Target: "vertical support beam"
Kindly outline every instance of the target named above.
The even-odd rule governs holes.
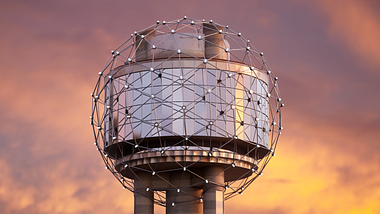
[[[235,135],[240,139],[244,140],[244,126],[240,125],[243,123],[244,124],[244,98],[244,86],[243,75],[239,75],[241,74],[235,76],[236,81],[235,84],[235,122]]]
[[[186,172],[176,171],[178,172],[172,172],[170,180],[175,188],[172,187],[172,189],[166,191],[166,214],[202,214],[202,204],[199,199],[201,195],[202,189],[199,188],[189,187],[191,183],[191,177],[190,173]],[[180,190],[178,193],[178,188]],[[174,203],[174,206],[171,204]]]
[[[204,185],[203,206],[203,214],[224,214],[224,176],[223,167],[214,166],[212,167],[208,167],[204,168],[204,176],[209,182]]]
[[[154,195],[153,190],[146,191],[147,186],[148,187],[151,176],[149,173],[141,172],[136,173],[137,177],[134,178],[134,214],[154,214],[154,202],[153,204]]]

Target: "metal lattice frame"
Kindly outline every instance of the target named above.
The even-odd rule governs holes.
[[[239,33],[211,21],[197,20],[184,17],[183,19],[157,23],[139,32],[134,32],[126,42],[114,50],[104,69],[99,74],[99,78],[91,95],[93,99],[91,121],[95,138],[95,145],[108,169],[126,189],[134,192],[139,171],[151,174],[151,178],[160,179],[168,183],[171,188],[185,193],[188,186],[174,186],[161,174],[173,171],[187,172],[200,179],[196,185],[208,183],[209,179],[204,177],[195,170],[199,164],[219,164],[223,166],[226,180],[223,184],[214,184],[225,188],[224,197],[228,199],[244,191],[262,172],[274,154],[281,130],[281,112],[284,105],[281,100],[277,83],[277,79],[271,71],[261,52],[256,49]],[[152,189],[150,183],[143,188],[147,191],[153,191],[155,196],[151,199],[157,204],[166,206],[165,189]],[[217,51],[215,55],[206,55],[204,49],[207,43],[222,51]],[[183,47],[177,41],[181,36],[195,40]],[[191,45],[201,46],[202,51],[201,55],[187,51]],[[215,44],[207,38],[211,35],[220,35],[223,43]],[[236,150],[237,145],[247,145],[243,153]],[[174,42],[170,47],[163,45],[169,41]],[[193,200],[201,200],[202,196],[195,195]],[[229,177],[240,170],[236,178]],[[208,37],[201,33],[208,30]],[[152,145],[153,140],[160,143]],[[161,167],[170,163],[170,167]],[[173,201],[173,204],[184,201]]]

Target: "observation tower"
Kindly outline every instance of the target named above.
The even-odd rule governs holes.
[[[261,173],[275,153],[276,146],[282,129],[281,121],[282,103],[277,83],[278,78],[273,74],[262,53],[255,48],[238,32],[212,21],[198,20],[185,17],[170,21],[161,21],[143,30],[132,33],[124,43],[111,52],[111,56],[104,69],[99,73],[99,77],[92,95],[92,106],[91,123],[95,138],[95,145],[108,169],[123,187],[134,193],[134,214],[154,214],[154,204],[165,206],[167,214],[224,214],[224,201],[243,193]]]

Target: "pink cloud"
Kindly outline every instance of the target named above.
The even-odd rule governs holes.
[[[346,1],[331,1],[326,0],[322,1],[317,1],[320,11],[325,15],[328,20],[330,28],[329,29],[329,34],[334,41],[343,46],[355,56],[358,56],[364,67],[373,68],[380,68],[380,63],[378,59],[380,58],[380,50],[376,44],[379,44],[378,39],[380,36],[380,29],[379,22],[380,18],[377,13],[376,7],[371,7],[368,1],[356,1],[352,0]]]
[[[377,100],[375,80],[371,80],[372,87],[365,82],[358,82],[355,75],[343,75],[346,67],[338,73],[331,72],[313,58],[306,62],[300,62],[293,56],[287,56],[277,45],[279,40],[297,42],[290,39],[299,29],[290,25],[285,38],[283,32],[277,30],[287,17],[288,11],[282,8],[274,10],[271,6],[247,2],[237,5],[225,1],[216,5],[210,3],[199,9],[200,1],[193,2],[183,10],[174,12],[167,2],[144,8],[149,16],[141,16],[141,10],[132,9],[144,5],[140,3],[123,4],[105,8],[109,4],[93,3],[91,9],[87,3],[75,3],[44,4],[40,2],[25,4],[10,3],[3,7],[12,12],[3,13],[2,25],[5,29],[1,43],[3,51],[0,56],[2,66],[0,82],[1,117],[0,130],[0,212],[5,213],[129,213],[133,212],[133,194],[123,188],[104,167],[100,157],[95,149],[90,125],[91,99],[90,94],[97,78],[97,74],[103,67],[111,50],[124,41],[133,30],[139,30],[158,20],[177,18],[185,15],[197,18],[210,18],[253,36],[252,44],[274,51],[271,56],[280,55],[284,60],[270,63],[292,62],[289,67],[279,64],[280,86],[285,104],[284,115],[284,129],[276,155],[263,174],[245,193],[226,202],[226,213],[237,213],[246,214],[256,211],[262,213],[380,213],[380,189],[378,131],[380,127],[376,104],[367,101]],[[333,42],[341,45],[360,59],[360,65],[379,68],[378,60],[380,53],[376,45],[380,33],[378,16],[370,6],[355,1],[341,2],[322,1],[317,8],[329,22],[328,34]],[[357,57],[350,62],[341,62],[356,68]],[[289,2],[289,7],[302,8],[299,2]],[[317,22],[321,17],[310,17]],[[262,34],[260,30],[274,34]],[[158,209],[158,213],[164,213],[163,209]],[[318,51],[317,56],[325,53]]]

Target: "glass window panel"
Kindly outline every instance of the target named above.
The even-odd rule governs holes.
[[[250,115],[252,116],[251,123],[252,123],[252,127],[250,128],[252,137],[251,136],[251,140],[254,142],[257,142],[256,128],[255,128],[257,113],[258,105],[257,103],[258,99],[257,92],[258,94],[257,86],[257,82],[255,78],[253,77],[251,77],[252,81],[251,82],[251,89],[249,89],[253,91],[253,94],[251,95],[252,103],[251,105],[252,107],[250,111]]]
[[[186,129],[187,135],[193,135],[195,131],[195,126],[194,111],[195,113],[194,103],[192,102],[190,103],[185,103],[186,105]]]
[[[125,140],[128,140],[133,139],[132,128],[132,123],[127,122],[124,127],[125,132],[123,133],[125,133],[124,136]]]
[[[205,95],[204,82],[204,77],[203,70],[205,69],[197,69],[195,73],[195,100],[196,100],[194,112],[195,114],[195,132],[200,132],[196,135],[202,135],[204,136],[206,134],[204,129],[205,125],[205,121],[204,120],[206,115],[205,114],[205,102],[202,97]]]
[[[172,124],[171,120],[164,120],[162,123],[162,136],[171,136],[172,134]]]
[[[173,69],[173,101],[183,101],[183,94],[181,85],[181,81],[179,79],[180,74],[181,74],[179,69]]]
[[[142,98],[142,105],[151,99],[151,73],[150,71],[148,72],[140,72],[141,74],[141,78],[142,82],[141,89],[143,95]]]
[[[190,102],[194,101],[195,97],[195,92],[194,94],[195,88],[194,90],[194,85],[185,85],[183,88],[183,100],[186,101]]]
[[[207,75],[208,87],[210,89],[212,89],[210,93],[209,94],[209,101],[208,99],[209,105],[209,116],[210,120],[214,120],[216,117],[216,96],[217,90],[215,87],[217,82],[215,72],[215,70],[208,69]]]
[[[141,122],[134,122],[132,123],[133,127],[133,139],[141,138]]]
[[[170,100],[168,99],[167,101],[163,103],[162,108],[162,117],[163,119],[162,124],[161,126],[165,129],[162,131],[162,135],[165,136],[171,135],[172,131],[173,131],[172,128],[172,102],[170,98]],[[168,97],[171,98],[171,96]]]
[[[259,91],[261,95],[259,99],[261,104],[259,105],[259,109],[258,116],[260,120],[258,124],[259,127],[258,132],[259,143],[265,146],[267,146],[268,137],[266,137],[267,133],[263,131],[263,127],[266,131],[268,131],[267,122],[267,116],[266,116],[268,109],[268,98],[266,97],[267,91],[267,85],[263,82],[261,80],[259,81],[258,82],[258,91]]]
[[[166,100],[166,102],[163,102],[162,109],[162,118],[164,119],[168,119],[172,118],[172,111],[173,113],[172,106],[172,102],[169,102],[172,100]]]
[[[226,128],[228,136],[231,137],[234,135],[235,135],[235,110],[231,108],[233,104],[234,106],[235,104],[235,83],[234,76],[231,77],[226,79],[226,104],[227,102],[226,109]]]
[[[152,110],[154,110],[154,115],[152,115],[152,119],[159,121],[161,120],[162,116],[161,112],[162,100],[162,79],[158,77],[158,75],[153,73],[153,85],[152,89],[154,96],[155,94],[156,99],[154,99],[154,104],[152,104]],[[155,75],[156,75],[156,77],[154,77]]]
[[[195,132],[200,132],[196,135],[204,135],[206,134],[204,129],[205,125],[205,119],[204,121],[205,115],[205,103],[202,101],[201,101],[195,104]]]
[[[226,122],[220,119],[218,119],[215,124],[216,125],[215,129],[216,127],[216,131],[215,136],[222,137],[227,137],[226,134]]]
[[[220,130],[216,132],[220,132],[218,136],[226,137],[225,130],[226,132],[226,106],[223,99],[217,98],[217,111],[216,116],[217,120],[216,122],[217,128],[218,126]],[[225,90],[220,87],[218,87],[219,91],[222,91],[220,96],[226,97],[225,96]],[[221,111],[223,111],[223,114],[221,114]]]
[[[129,114],[133,113],[133,88],[130,86],[133,86],[134,79],[132,74],[128,74],[127,76],[126,74],[126,84],[128,87],[128,88],[125,94],[126,96],[126,107],[128,111],[128,115]],[[131,140],[132,136],[128,134],[132,132],[132,128],[131,124],[133,120],[132,116],[131,118],[127,119],[126,121],[127,125],[125,125],[125,135],[130,137],[127,138]]]
[[[264,146],[269,147],[269,134],[268,129],[269,131],[268,127],[269,128],[267,120],[264,124],[265,129],[266,127],[267,132],[265,133],[263,145],[266,145]]]
[[[141,136],[144,137],[150,137],[152,125],[151,121],[152,109],[152,96],[151,98],[152,92],[151,87],[152,75],[151,77],[152,72],[148,71],[143,71],[145,72],[141,72],[142,76],[142,90],[143,88],[142,95],[143,93],[142,100],[142,108],[141,106],[142,111],[141,116],[142,114],[142,121],[145,121],[142,123],[141,132]]]
[[[161,105],[159,105],[154,108],[153,107],[152,114],[152,124],[156,123],[156,121],[159,125],[160,127],[162,124],[162,117],[161,113],[162,109]],[[156,130],[156,128],[153,136],[156,136],[161,135],[161,132]],[[159,102],[155,103],[158,104],[159,104]]]
[[[126,117],[125,113],[126,95],[126,91],[122,90],[121,89],[118,98],[119,102],[118,113],[118,125],[119,135],[124,136],[125,136],[125,119]]]
[[[211,87],[215,86],[216,82],[216,73],[214,69],[205,69],[207,77],[206,76],[207,80],[207,84],[209,88],[213,88]]]
[[[148,117],[144,118],[143,116],[142,121],[141,134],[142,137],[150,137],[150,133],[152,126],[151,120],[149,119],[148,119],[150,115],[149,113]],[[144,110],[144,107],[143,108]]]
[[[172,69],[163,69],[162,72],[162,82],[163,86],[171,86],[172,84],[172,71],[173,73]]]
[[[163,71],[162,76],[163,89],[162,90],[162,116],[163,120],[161,125],[163,128],[162,132],[162,136],[168,136],[172,135],[173,129],[172,130],[173,120],[172,116],[173,112],[173,99],[172,95],[173,93],[172,80],[172,69],[167,69]]]
[[[225,103],[226,101],[226,88],[225,81],[223,81],[223,78],[225,78],[224,72],[222,71],[217,70],[217,78],[222,81],[218,84],[217,85],[216,94],[217,98],[217,104],[216,106],[218,111],[222,110],[225,111],[226,107]]]
[[[250,87],[251,79],[252,77],[248,75],[243,75],[244,89],[244,132],[245,132],[244,136],[244,140],[246,140],[251,141],[252,137],[251,136],[251,130],[250,128],[252,121],[250,109],[251,109],[250,106],[251,106],[253,102],[251,99],[250,89],[251,90],[252,90]],[[250,100],[247,99],[249,98]]]
[[[203,69],[196,69],[194,72],[195,84],[198,85],[202,85],[203,83],[203,79],[202,75]]]
[[[252,130],[253,134],[253,142],[257,143],[258,141],[258,130],[254,125]]]
[[[206,94],[207,92],[208,87],[207,84],[207,69],[201,69],[202,73],[201,71],[201,80],[202,78],[200,85],[202,86],[203,90],[203,94]]]
[[[142,111],[141,107],[142,101],[142,94],[141,90],[142,82],[141,74],[140,72],[132,74],[134,75],[134,79],[135,81],[133,83],[134,90],[133,91],[134,99],[133,104],[134,110],[131,116],[138,119],[134,119],[134,126],[133,131],[135,136],[141,137],[141,124],[140,120],[142,116]]]
[[[240,125],[241,122],[244,121],[244,100],[243,75],[236,75],[235,93],[236,103],[235,114],[236,118],[236,135],[237,135],[239,139],[244,139],[243,126]]]
[[[184,124],[183,115],[179,106],[173,105],[173,132],[179,135],[184,135]]]
[[[105,87],[105,97],[104,116],[105,117],[104,122],[104,127],[103,127],[105,131],[104,144],[104,146],[108,146],[110,136],[109,132],[110,126],[109,114],[109,110],[107,108],[110,104],[110,95],[111,97],[110,88],[110,84],[107,84]]]

